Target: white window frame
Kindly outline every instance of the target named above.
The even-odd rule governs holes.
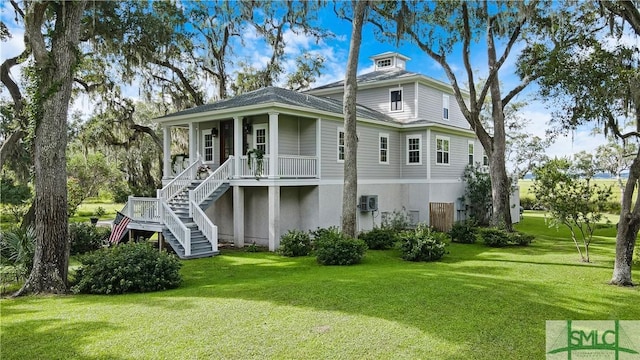
[[[378,59],[376,62],[376,67],[380,69],[385,68],[392,67],[393,65],[393,59],[391,58],[381,58],[383,59]]]
[[[252,130],[253,134],[253,148],[256,149],[258,148],[257,137],[258,130],[264,130],[265,132],[265,140],[264,145],[265,147],[264,154],[267,154],[269,151],[269,137],[268,124],[264,123],[265,124],[254,124]]]
[[[471,140],[469,140],[467,149],[468,151],[468,164],[473,166],[475,163],[475,141]]]
[[[336,148],[337,152],[336,157],[338,163],[344,163],[344,158],[345,154],[346,150],[345,143],[346,143],[345,132],[343,127],[338,127],[337,130],[337,135],[336,142],[337,146]],[[343,135],[342,140],[342,145],[340,142],[340,133],[344,134]],[[340,150],[342,147],[342,153],[343,157],[341,160],[340,157]]]
[[[451,161],[451,142],[449,137],[447,137],[438,135],[437,134],[435,144],[436,142],[436,153],[435,151],[436,156],[435,159],[436,165],[441,165],[446,166],[450,165]],[[440,150],[438,149],[439,145],[439,141],[447,142],[447,150],[445,151],[444,149]],[[438,153],[441,152],[442,154],[442,162],[438,162]],[[446,158],[448,162],[444,162],[445,156],[443,155],[447,154]]]
[[[389,89],[389,111],[392,112],[402,112],[404,109],[404,98],[403,89],[402,87],[399,87],[395,88]],[[400,108],[398,109],[393,109],[393,106],[392,93],[399,91],[400,93],[400,99],[399,104]]]
[[[406,165],[422,165],[422,134],[408,134],[410,135],[406,135]],[[410,162],[410,153],[414,151],[418,151],[419,161],[417,162]],[[413,139],[418,139],[418,149],[416,150],[410,150],[410,140],[412,140]]]
[[[449,120],[450,118],[450,106],[449,95],[445,94],[443,94],[442,101],[442,116],[443,120]]]
[[[214,142],[215,137],[213,137],[211,133],[211,129],[204,129],[202,132],[202,154],[203,162],[206,163],[214,163],[215,161],[215,140]],[[206,149],[208,148],[206,145],[206,138],[207,136],[211,137],[211,160],[207,160],[206,157]]]
[[[385,133],[379,133],[379,140],[378,142],[379,148],[378,152],[379,164],[389,164],[389,134]],[[382,149],[382,139],[385,138],[386,140],[386,148]],[[382,161],[382,154],[385,150],[386,160]]]
[[[489,166],[489,159],[486,153],[486,152],[483,151],[483,161],[482,165],[485,166]]]

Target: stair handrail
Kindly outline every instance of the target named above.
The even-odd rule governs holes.
[[[230,156],[226,161],[211,174],[199,185],[194,189],[190,191],[190,201],[194,201],[197,207],[204,202],[213,192],[233,176],[233,171],[234,157]]]
[[[191,231],[182,221],[171,209],[167,203],[160,200],[162,208],[162,220],[165,225],[168,229],[174,236],[178,242],[182,245],[185,251],[185,256],[191,256]]]
[[[218,229],[216,225],[214,225],[206,214],[195,202],[190,202],[193,209],[193,213],[192,217],[198,228],[204,235],[210,243],[212,247],[212,251],[217,252],[218,250]]]
[[[196,178],[199,166],[202,164],[202,160],[199,156],[195,161],[186,168],[179,174],[162,188],[163,189],[158,190],[158,197],[165,201],[169,201],[171,199],[191,184],[192,180]]]

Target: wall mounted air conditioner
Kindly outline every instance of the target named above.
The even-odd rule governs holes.
[[[359,207],[361,212],[377,211],[378,209],[378,196],[376,195],[362,195],[360,198]]]

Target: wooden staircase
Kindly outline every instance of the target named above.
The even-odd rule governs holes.
[[[191,254],[186,256],[184,247],[179,243],[174,235],[166,228],[162,232],[164,238],[173,249],[179,258],[185,259],[202,258],[217,255],[218,251],[213,249],[212,245],[195,223],[193,218],[189,214],[189,191],[195,189],[203,180],[193,180],[190,184],[172,198],[168,203],[169,207],[179,218],[182,223],[190,230],[191,238]],[[208,208],[224,194],[229,189],[230,185],[226,182],[219,186],[205,201],[200,204],[200,208],[204,211]]]

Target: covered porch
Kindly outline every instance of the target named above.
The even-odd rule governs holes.
[[[233,179],[249,180],[272,179],[319,179],[320,132],[320,119],[273,112],[267,113],[253,113],[217,119],[213,116],[195,119],[180,123],[172,122],[163,124],[163,184],[167,183],[196,161],[200,161],[199,172],[211,173],[232,156],[236,159],[233,164]],[[179,154],[180,150],[173,146],[172,132],[174,128],[184,129],[188,134],[188,154]]]

